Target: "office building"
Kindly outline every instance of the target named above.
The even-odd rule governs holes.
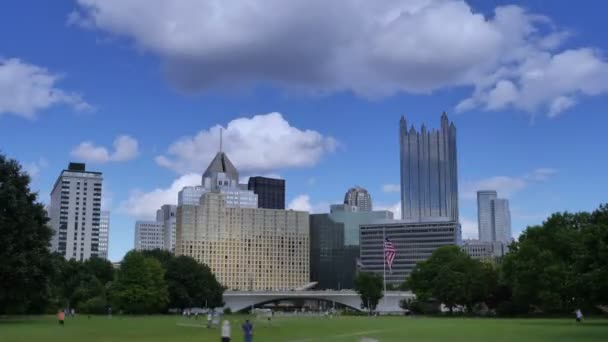
[[[425,260],[439,247],[457,244],[460,237],[460,225],[456,221],[445,221],[421,222],[414,222],[394,221],[390,223],[371,224],[361,225],[360,230],[360,260],[363,266],[360,270],[376,273],[382,276],[384,271],[384,237],[389,238],[396,250],[392,271],[386,270],[386,283],[396,286],[402,284],[415,267],[418,262]]]
[[[408,131],[406,118],[402,117],[400,123],[400,143],[401,195],[402,216],[404,220],[419,222],[429,222],[446,219],[455,222],[459,222],[458,202],[456,126],[448,120],[447,115],[443,112],[440,130],[433,129],[428,131],[423,124],[419,133],[412,125]]]
[[[358,208],[358,211],[368,211],[366,212],[372,211],[372,200],[370,195],[366,189],[359,187],[355,187],[349,189],[346,193],[344,199],[344,204],[347,205],[353,206]]]
[[[255,177],[250,177],[248,183],[248,189],[254,192],[257,196],[259,208],[274,209],[285,209],[285,180],[257,176]]]
[[[465,252],[474,259],[483,261],[492,262],[506,254],[508,248],[506,244],[498,241],[493,242],[471,239],[469,240],[464,240],[461,247],[464,252]]]
[[[99,245],[98,249],[99,251],[98,256],[101,258],[107,259],[108,257],[109,240],[110,228],[110,212],[105,210],[101,212],[100,218],[99,233]]]
[[[165,204],[161,208],[157,210],[156,217],[156,222],[163,222],[163,249],[169,251],[173,253],[175,252],[176,228],[176,210],[177,206]]]
[[[477,192],[478,220],[479,240],[489,242],[498,241],[507,244],[512,241],[511,230],[511,220],[508,200],[497,198],[496,191],[483,190]]]
[[[52,239],[51,246],[52,251],[60,253],[67,259],[83,260],[100,256],[100,236],[101,214],[102,185],[103,179],[101,172],[87,171],[84,163],[69,163],[68,168],[62,171],[55,183],[51,192],[50,215],[50,224],[55,233]]]
[[[220,150],[203,175],[202,194],[196,203],[184,200],[187,196],[182,193],[176,212],[176,254],[189,256],[209,266],[222,285],[229,289],[246,290],[281,290],[297,288],[309,283],[309,217],[307,212],[289,210],[257,208],[257,195],[238,183],[238,172],[225,154]]]
[[[311,281],[317,282],[318,289],[352,289],[354,285],[354,280],[356,273],[356,263],[360,253],[359,248],[359,226],[365,224],[391,221],[394,217],[391,211],[381,211],[359,212],[351,208],[356,208],[349,205],[332,205],[330,214],[310,214],[310,265]]]
[[[152,221],[136,221],[135,226],[135,239],[134,237],[135,245],[135,250],[141,251],[146,250],[164,249],[164,222]]]

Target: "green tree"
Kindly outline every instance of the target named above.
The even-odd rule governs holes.
[[[374,311],[383,295],[383,279],[378,275],[374,273],[360,272],[356,277],[354,281],[355,289],[361,298],[362,304],[362,308],[366,308],[370,311]]]
[[[160,262],[160,263],[166,271],[167,270],[169,262],[173,260],[176,257],[170,252],[165,250],[159,249],[156,249],[152,250],[145,250],[140,252],[146,257],[155,259]]]
[[[30,191],[30,177],[15,160],[10,160],[0,153],[0,313],[8,313],[43,312],[52,296],[50,280],[53,274],[51,255],[49,251],[49,247],[52,236],[52,231],[47,224],[48,218],[42,204],[37,201],[37,194]]]
[[[184,256],[180,256],[172,259],[168,262],[165,277],[168,287],[170,302],[170,307],[177,308],[202,307],[218,307],[223,305],[222,297],[224,290],[211,271],[208,266],[199,263],[191,257]]]
[[[160,312],[165,309],[168,302],[168,294],[167,287],[164,277],[164,271],[160,263],[155,259],[151,258],[147,258],[140,252],[130,251],[123,259],[120,270],[117,272],[117,276],[111,287],[111,301],[114,307],[123,310],[128,313],[153,313]]]
[[[113,281],[114,277],[114,268],[111,262],[105,259],[100,258],[96,257],[93,257],[84,262],[84,268],[85,272],[97,278],[101,284],[105,286],[109,282]]]

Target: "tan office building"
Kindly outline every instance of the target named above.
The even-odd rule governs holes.
[[[226,205],[226,193],[210,192],[202,195],[199,205],[182,205],[177,207],[176,241],[176,254],[189,256],[209,266],[220,282],[229,289],[248,290],[275,290],[294,289],[306,285],[309,281],[309,216],[307,212],[289,210],[230,207]]]

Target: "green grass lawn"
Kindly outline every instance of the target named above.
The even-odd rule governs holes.
[[[254,341],[269,342],[359,341],[367,337],[383,342],[396,341],[414,341],[489,342],[512,341],[520,342],[531,341],[608,341],[608,320],[587,320],[578,326],[573,319],[489,319],[383,317],[379,318],[357,317],[341,317],[332,319],[320,318],[275,318],[271,325],[264,321],[254,321],[255,328]],[[95,316],[90,319],[83,316],[67,319],[65,327],[61,328],[52,316],[36,318],[0,319],[0,341],[5,342],[27,341],[36,342],[103,342],[168,341],[182,342],[193,341],[219,341],[219,329],[207,329],[203,327],[204,319],[195,320],[172,316],[130,317],[115,317],[111,319]],[[233,341],[243,341],[239,326],[246,316],[230,316],[233,330]]]

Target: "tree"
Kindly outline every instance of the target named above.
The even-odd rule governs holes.
[[[416,295],[418,301],[425,301],[438,300],[452,311],[455,306],[462,305],[471,310],[476,303],[485,302],[496,286],[498,276],[496,270],[491,266],[472,259],[457,246],[446,246],[436,249],[429,259],[419,262],[404,286],[411,289]]]
[[[222,295],[224,290],[211,271],[208,266],[199,263],[191,257],[184,256],[180,256],[172,259],[168,262],[165,276],[168,286],[170,306],[174,308],[207,307],[218,307],[223,305]]]
[[[84,270],[89,274],[97,278],[101,284],[105,286],[109,282],[113,281],[114,277],[114,268],[111,262],[105,259],[100,258],[96,257],[93,257],[84,262]]]
[[[29,187],[30,178],[15,160],[10,160],[0,153],[0,306],[0,313],[11,313],[40,312],[45,309],[51,297],[50,280],[53,273],[51,255],[48,248],[52,237],[52,231],[47,224],[49,220],[42,204],[37,201],[37,194],[32,192]]]
[[[148,258],[152,258],[158,260],[164,269],[167,270],[169,262],[175,258],[175,256],[170,252],[166,250],[159,249],[156,249],[152,250],[147,250],[141,251],[142,255]]]
[[[355,289],[359,294],[361,298],[362,304],[362,308],[366,308],[370,311],[375,310],[380,300],[383,296],[383,279],[378,275],[374,273],[361,272],[356,276],[355,281]]]
[[[164,277],[164,271],[161,265],[156,259],[144,257],[142,253],[134,251],[130,251],[123,259],[120,270],[117,272],[117,276],[111,287],[111,301],[116,308],[123,310],[128,313],[154,313],[159,312],[165,309],[168,302],[168,296],[167,287]]]

